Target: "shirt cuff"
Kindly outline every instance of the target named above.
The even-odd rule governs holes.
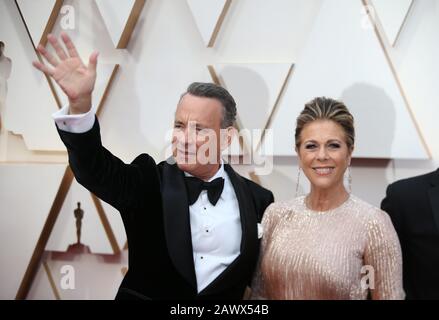
[[[92,107],[87,113],[72,115],[68,115],[69,108],[68,104],[58,111],[52,114],[53,119],[60,130],[72,133],[84,133],[92,129],[95,121],[95,109]]]

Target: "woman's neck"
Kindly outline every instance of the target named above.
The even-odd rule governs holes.
[[[306,199],[306,203],[309,209],[316,211],[327,211],[338,207],[342,204],[349,198],[349,194],[346,190],[342,183],[341,185],[328,189],[324,189],[316,187],[311,187],[311,191]]]

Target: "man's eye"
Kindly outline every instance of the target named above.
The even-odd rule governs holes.
[[[205,134],[205,135],[209,134],[210,130],[208,128],[202,127],[196,127],[196,132],[200,134]]]
[[[174,124],[174,128],[182,128],[182,125],[180,124]]]

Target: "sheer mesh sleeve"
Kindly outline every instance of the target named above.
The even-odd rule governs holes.
[[[367,244],[364,257],[365,265],[370,266],[373,273],[373,279],[369,283],[369,288],[371,293],[372,299],[404,299],[405,295],[402,283],[402,257],[400,244],[396,232],[388,215],[381,210],[377,210],[377,212],[368,224],[368,233]]]
[[[267,284],[264,277],[264,273],[262,270],[262,264],[265,256],[267,252],[267,246],[272,236],[273,229],[277,222],[280,214],[276,204],[271,204],[266,210],[263,217],[262,222],[263,234],[261,242],[260,251],[255,273],[252,282],[251,286],[251,290],[252,290],[250,299],[257,300],[265,300],[267,295],[266,294],[266,286]]]

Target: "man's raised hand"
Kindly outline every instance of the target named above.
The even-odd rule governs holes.
[[[73,43],[70,38],[66,33],[62,32],[61,37],[67,50],[67,53],[56,37],[52,35],[48,35],[49,42],[56,52],[56,57],[48,52],[43,46],[39,45],[37,50],[51,66],[47,66],[38,61],[33,62],[34,67],[43,72],[55,80],[67,96],[69,101],[69,113],[74,114],[87,113],[90,109],[92,104],[91,99],[96,79],[96,71],[98,54],[95,50],[90,56],[88,66],[83,63]]]

